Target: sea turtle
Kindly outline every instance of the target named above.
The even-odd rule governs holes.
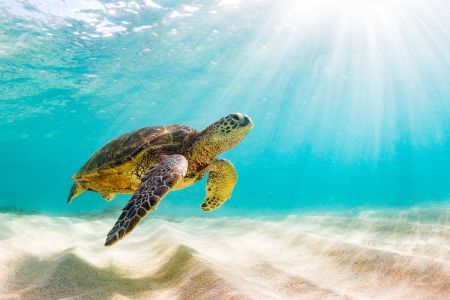
[[[98,192],[107,201],[112,200],[116,194],[134,194],[125,206],[118,220],[107,236],[105,245],[109,246],[124,238],[150,211],[155,210],[159,202],[169,191],[182,189],[190,186],[198,181],[208,172],[208,178],[206,188],[206,196],[200,208],[204,211],[211,211],[217,209],[230,197],[237,180],[237,174],[231,162],[224,159],[216,158],[217,155],[238,145],[254,125],[249,117],[240,113],[235,113],[224,117],[200,132],[190,127],[183,125],[174,125],[147,127],[127,133],[111,141],[95,152],[78,172],[72,178],[74,182],[67,202],[69,203],[77,196],[87,190]]]

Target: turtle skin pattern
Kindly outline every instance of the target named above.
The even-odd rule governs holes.
[[[214,159],[210,166],[207,184],[206,187],[206,196],[203,203],[201,205],[201,209],[206,212],[212,211],[222,206],[231,196],[233,190],[238,178],[236,171],[232,163],[225,159]]]
[[[170,190],[177,182],[185,176],[188,166],[188,162],[184,156],[176,154],[173,155],[163,156],[159,163],[149,169],[142,179],[142,183],[125,206],[118,220],[107,236],[105,246],[112,245],[124,237],[135,228],[142,218],[144,218],[151,210],[155,210],[160,201]]]

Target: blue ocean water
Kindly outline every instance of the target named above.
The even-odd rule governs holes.
[[[450,34],[449,2],[442,0],[363,0],[273,1],[263,0],[165,1],[161,0],[125,1],[0,0],[0,207],[39,211],[52,214],[97,211],[113,206],[123,206],[128,196],[121,196],[107,204],[96,193],[85,193],[68,206],[66,200],[72,182],[70,178],[98,148],[120,134],[146,126],[183,123],[200,130],[221,117],[233,112],[247,113],[253,119],[255,127],[241,145],[221,155],[234,163],[239,174],[239,180],[232,198],[217,214],[266,210],[271,212],[368,207],[401,207],[448,201],[450,194]],[[170,194],[158,210],[169,214],[174,207],[198,209],[204,195],[204,181],[190,188]]]

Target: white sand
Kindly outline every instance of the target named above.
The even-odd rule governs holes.
[[[37,215],[0,214],[0,299],[250,299],[450,299],[450,210],[445,209],[386,212],[380,211],[362,212],[352,217],[332,215],[304,216],[290,216],[279,220],[234,218],[203,218],[167,219],[151,216],[124,240],[109,249],[103,246],[104,238],[116,219],[112,216],[52,217]]]

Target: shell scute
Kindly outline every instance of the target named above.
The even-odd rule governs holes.
[[[184,140],[189,136],[196,133],[195,129],[184,125],[170,125],[166,126],[161,126],[147,127],[124,134],[109,142],[94,153],[78,172],[73,179],[81,178],[89,174],[96,173],[102,170],[111,169],[130,161],[145,149],[154,150],[160,150],[163,154],[166,149],[175,149],[181,146]]]

